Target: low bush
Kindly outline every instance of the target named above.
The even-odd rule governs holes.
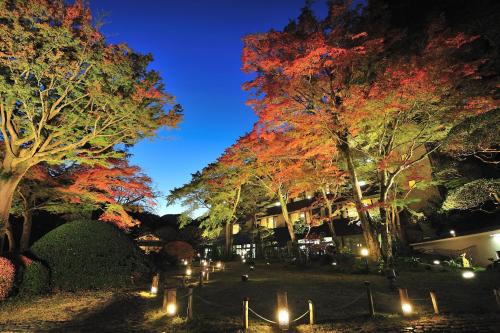
[[[50,285],[57,290],[73,290],[131,286],[131,284],[144,281],[151,271],[151,266],[136,245],[121,231],[112,225],[96,221],[77,221],[67,223],[51,231],[33,244],[31,251],[35,258],[47,265],[50,271]]]
[[[14,284],[15,274],[15,267],[12,262],[8,259],[0,256],[0,301],[6,299],[9,295],[12,289]]]
[[[22,279],[19,288],[19,296],[26,296],[37,295],[45,293],[49,291],[50,277],[49,271],[44,265],[39,262],[34,261],[27,259],[29,260],[23,260],[25,263]]]

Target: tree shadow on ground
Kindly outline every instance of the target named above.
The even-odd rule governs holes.
[[[62,332],[129,332],[146,332],[150,331],[142,327],[144,321],[143,314],[143,309],[146,305],[146,301],[138,296],[130,293],[124,294],[117,294],[106,304],[95,311],[85,313],[81,313],[75,316],[72,321],[67,321],[53,327],[47,331],[51,333]]]

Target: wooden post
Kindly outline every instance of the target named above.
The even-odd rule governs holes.
[[[437,316],[439,314],[439,310],[438,305],[436,293],[434,291],[430,291],[430,295],[434,311],[434,312]]]
[[[160,274],[158,273],[154,275],[152,280],[151,291],[152,294],[157,294],[159,285]]]
[[[406,303],[408,298],[407,289],[401,288],[399,288],[399,293],[401,304]]]
[[[277,298],[278,320],[278,324],[280,329],[283,330],[288,330],[289,326],[289,315],[287,297],[287,292],[280,291],[282,292],[277,292]]]
[[[408,293],[406,288],[399,288],[399,293],[401,305],[401,310],[404,316],[406,316],[410,314],[411,312],[411,305],[409,301]],[[410,311],[405,311],[405,305],[407,308],[408,306]]]
[[[169,316],[173,316],[177,313],[176,288],[165,289],[164,294],[162,310],[165,313]]]
[[[310,300],[308,301],[309,305],[309,324],[312,325],[314,324],[314,309],[313,302]]]
[[[249,327],[249,309],[248,311],[249,305],[249,298],[247,297],[246,296],[243,300],[243,325],[245,330],[247,330]]]
[[[194,288],[190,287],[188,288],[188,292],[187,311],[187,319],[190,320],[193,318],[193,289]]]
[[[496,288],[494,289],[493,290],[493,291],[496,301],[499,312],[500,310],[500,289]]]
[[[375,314],[373,298],[371,287],[369,281],[365,281],[364,283],[366,287],[367,292],[368,304],[369,313],[372,318]]]
[[[200,269],[199,282],[199,287],[202,287],[203,285],[204,275],[203,277],[204,273],[203,268],[201,271]]]

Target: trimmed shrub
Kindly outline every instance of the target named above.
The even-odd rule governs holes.
[[[123,287],[140,282],[150,273],[151,268],[145,257],[136,245],[122,232],[112,225],[96,221],[76,221],[62,225],[45,235],[32,245],[31,251],[34,256],[50,268],[50,283],[53,289],[60,290],[73,290],[115,287]]]
[[[21,283],[19,289],[19,296],[32,295],[37,295],[45,293],[49,291],[50,276],[49,271],[44,265],[35,261],[31,261],[27,263],[26,262],[23,274]]]
[[[172,261],[177,262],[183,259],[187,259],[189,262],[194,257],[195,253],[194,249],[189,243],[181,241],[173,241],[175,242],[170,242],[165,245],[165,251]]]
[[[15,274],[15,267],[9,259],[0,256],[0,300],[6,299],[9,295],[12,289],[14,284]]]

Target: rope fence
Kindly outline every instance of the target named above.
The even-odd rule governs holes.
[[[310,310],[307,310],[306,312],[297,318],[291,321],[292,322],[296,322],[303,318],[308,314],[310,313]]]
[[[257,317],[262,320],[272,324],[277,324],[277,322],[271,320],[264,317],[260,315],[252,309],[249,307],[248,306],[248,310]]]
[[[288,304],[286,292],[277,292],[277,320],[273,320],[262,315],[249,306],[250,299],[247,297],[243,299],[243,328],[249,329],[249,313],[258,319],[272,325],[278,325],[280,329],[288,329],[290,325],[298,322],[309,315],[309,324],[313,325],[315,321],[314,316],[315,312],[312,300],[308,301],[309,308],[303,313],[295,319],[289,318]],[[186,288],[188,292],[181,296],[177,297],[177,288],[170,288],[165,290],[163,305],[163,311],[169,316],[173,316],[177,315],[177,302],[187,298],[187,307],[186,316],[188,320],[193,319],[193,297],[210,306],[226,309],[235,310],[234,304],[230,305],[217,303],[207,299],[198,293],[205,288],[196,288],[198,294],[194,294],[195,289],[192,285]],[[401,315],[406,316],[411,315],[414,311],[411,303],[421,302],[425,302],[430,306],[431,304],[435,315],[439,315],[438,297],[435,291],[429,291],[429,297],[423,298],[410,298],[408,295],[408,290],[404,288],[398,288],[401,307]],[[384,298],[395,298],[395,293],[373,292],[369,281],[365,281],[366,295],[364,291],[353,298],[346,303],[327,309],[335,312],[344,310],[359,302],[366,296],[368,312],[371,316],[375,316],[374,299],[374,294]],[[500,289],[494,289],[493,295],[500,311]],[[158,273],[153,279],[152,288],[158,289],[159,281]],[[200,281],[197,287],[202,287],[204,278],[208,281],[208,274],[203,275],[200,271]]]

